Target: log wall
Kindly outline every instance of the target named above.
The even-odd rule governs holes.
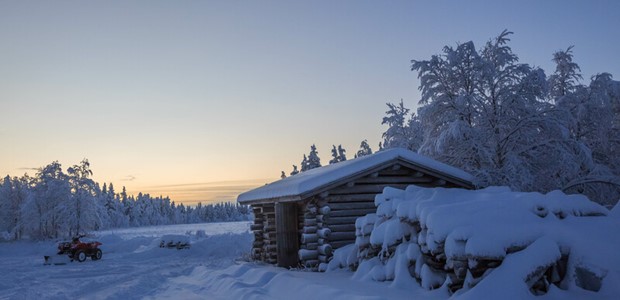
[[[359,217],[376,212],[374,201],[376,195],[382,192],[386,186],[403,189],[410,185],[416,185],[424,187],[462,187],[446,181],[397,164],[388,166],[384,169],[360,178],[354,179],[341,185],[299,202],[287,204],[287,209],[277,210],[290,216],[278,218],[287,222],[287,227],[297,227],[284,230],[280,228],[281,233],[276,234],[276,217],[273,203],[253,205],[255,220],[252,227],[255,237],[252,253],[254,259],[284,266],[293,266],[296,258],[299,266],[315,270],[325,270],[334,250],[349,244],[355,243],[356,237],[355,221]],[[278,247],[276,239],[286,237],[282,242],[288,244],[295,239],[299,245],[296,257],[291,257],[290,253],[279,262],[278,248],[281,256],[294,247],[286,246]],[[291,237],[296,231],[297,239]]]

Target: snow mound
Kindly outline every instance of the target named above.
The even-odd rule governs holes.
[[[354,279],[381,281],[391,280],[398,286],[417,281],[425,289],[441,289],[447,292],[474,299],[486,295],[505,295],[508,290],[511,295],[530,296],[551,293],[556,295],[575,290],[616,295],[620,266],[620,257],[617,253],[620,243],[620,236],[616,232],[620,225],[615,207],[612,212],[580,195],[567,195],[557,190],[546,194],[515,192],[506,187],[492,187],[480,190],[410,187],[405,190],[387,188],[375,198],[377,212],[357,219],[356,225],[356,244],[337,250],[327,269],[332,270],[346,267],[357,270]]]

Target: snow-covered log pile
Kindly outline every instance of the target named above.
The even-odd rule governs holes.
[[[326,264],[332,253],[332,247],[330,244],[330,237],[331,231],[324,223],[326,216],[329,215],[330,209],[326,201],[310,201],[305,206],[303,212],[303,220],[301,236],[301,245],[298,254],[302,266],[311,269],[316,270],[320,264],[324,264],[323,269],[327,266]]]
[[[616,233],[620,225],[620,218],[612,217],[607,209],[579,195],[569,195],[556,191],[547,194],[514,192],[504,187],[493,187],[475,191],[458,189],[409,187],[405,190],[387,188],[374,199],[378,211],[356,220],[356,244],[337,250],[327,270],[346,267],[356,270],[355,279],[370,279],[378,281],[393,280],[396,285],[406,284],[416,281],[426,289],[442,288],[450,292],[475,297],[484,286],[499,286],[512,289],[519,287],[515,293],[541,294],[555,288],[570,289],[575,286],[591,291],[598,291],[605,288],[605,283],[617,284],[620,276],[620,255],[616,254],[620,246],[620,236]]]

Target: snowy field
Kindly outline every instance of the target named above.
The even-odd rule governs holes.
[[[387,283],[353,281],[351,272],[318,273],[299,271],[290,271],[271,266],[245,262],[252,240],[248,222],[232,222],[148,227],[98,232],[91,238],[102,242],[103,258],[99,261],[69,262],[65,265],[43,265],[43,256],[55,254],[56,241],[0,243],[0,299],[159,299],[163,298],[184,299],[290,299],[293,292],[301,299],[409,299],[417,293],[427,299],[443,297],[418,288],[410,289],[389,288]],[[162,236],[183,235],[188,237],[192,244],[190,249],[177,250],[158,247]],[[196,233],[202,230],[206,236]]]
[[[147,227],[97,232],[90,239],[102,242],[103,257],[100,261],[70,262],[64,265],[43,265],[43,255],[55,255],[56,241],[0,243],[0,299],[297,299],[446,299],[451,296],[444,290],[427,291],[416,284],[407,285],[356,279],[353,272],[342,270],[323,273],[289,270],[246,261],[253,237],[249,230],[249,222],[233,222]],[[191,241],[191,248],[179,250],[159,247],[161,239],[182,238]],[[546,294],[540,298],[551,299],[580,298],[564,294]],[[510,299],[510,293],[504,297]]]

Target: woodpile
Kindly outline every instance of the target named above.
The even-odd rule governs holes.
[[[298,253],[299,259],[302,266],[314,270],[318,270],[321,264],[327,263],[331,257],[331,250],[330,239],[331,231],[325,221],[329,216],[330,212],[330,208],[325,200],[320,200],[312,199],[305,204],[302,208],[303,215],[300,222],[301,228],[300,240],[301,244]]]
[[[561,195],[556,192],[546,195],[531,193],[514,193],[507,189],[493,188],[478,192],[461,190],[458,198],[452,191],[411,187],[406,190],[388,189],[376,198],[377,207],[376,212],[357,219],[355,226],[355,247],[347,249],[348,253],[336,253],[337,260],[328,266],[329,270],[345,267],[360,271],[354,275],[362,278],[370,276],[377,281],[395,280],[396,275],[415,278],[425,289],[445,288],[452,293],[463,288],[469,290],[503,264],[507,257],[539,257],[538,250],[552,252],[557,251],[557,256],[542,255],[547,259],[519,261],[525,264],[522,268],[524,275],[521,279],[533,295],[540,295],[547,292],[551,284],[560,285],[568,271],[570,250],[549,238],[544,232],[559,228],[564,219],[585,216],[605,216],[605,209],[583,197]],[[598,290],[601,276],[591,272],[582,272],[587,284],[577,281],[577,285],[585,289]],[[359,260],[353,261],[343,259],[356,254]],[[574,198],[566,200],[561,197]]]
[[[255,218],[253,223],[250,228],[254,234],[254,240],[251,253],[253,259],[266,262],[274,265],[277,261],[276,237],[275,224],[275,213],[274,204],[264,204],[262,205],[254,205],[253,210]]]

